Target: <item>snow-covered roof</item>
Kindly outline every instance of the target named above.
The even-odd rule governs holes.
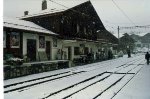
[[[43,15],[56,13],[65,11],[66,10],[68,9],[58,9],[54,8],[56,9],[49,9],[43,10],[34,14],[28,15],[26,15],[19,18],[27,18],[37,16]]]
[[[71,2],[73,3],[67,6],[63,5],[62,6],[60,5],[55,5],[57,6],[49,9],[43,10],[42,10],[38,12],[27,15],[20,17],[19,16],[20,19],[32,17],[44,15],[49,14],[57,13],[65,11],[74,7],[81,4],[86,2],[90,0],[83,0],[76,2]]]
[[[3,18],[3,26],[6,27],[12,28],[25,30],[30,31],[38,32],[46,34],[56,35],[58,34],[54,33],[53,32],[46,29],[32,22],[18,19],[16,18],[5,18],[7,17]]]

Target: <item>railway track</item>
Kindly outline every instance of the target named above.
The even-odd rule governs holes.
[[[81,91],[85,90],[86,88],[91,87],[92,85],[96,84],[96,83],[101,82],[106,79],[113,75],[113,74],[123,74],[123,75],[126,75],[126,74],[132,74],[133,75],[134,73],[116,73],[119,72],[121,69],[128,68],[129,66],[131,66],[131,63],[127,65],[127,64],[125,64],[123,66],[120,66],[120,68],[113,72],[108,72],[107,71],[100,74],[99,75],[96,75],[94,77],[92,77],[83,81],[67,87],[67,88],[64,88],[65,89],[60,90],[53,93],[52,93],[45,97],[41,99],[46,99],[46,98],[54,99],[54,98],[57,99],[58,96],[58,99],[60,99],[60,97],[61,97],[61,99],[65,99],[70,97],[73,96],[75,94],[79,93]],[[80,86],[80,84],[86,83],[94,79],[96,79],[96,78],[100,77],[100,79],[99,79],[93,82],[94,82],[86,85],[85,87],[82,88],[80,88],[79,89],[73,92],[73,90],[70,90],[70,89],[73,89],[74,87]],[[65,92],[67,89],[69,92],[73,92],[74,92],[62,98],[61,96],[62,96],[68,92]],[[123,78],[121,78],[116,81],[116,83],[118,82]],[[105,75],[104,77],[101,78],[101,76]],[[133,62],[136,62],[140,60],[137,60]],[[137,67],[136,65],[134,68]],[[109,74],[109,75],[106,75],[106,74]],[[60,97],[59,97],[59,94],[60,94]],[[81,85],[82,87],[83,85]],[[132,69],[130,70],[131,71]],[[123,67],[121,68],[121,67]],[[115,83],[113,85],[115,84]],[[141,63],[141,62],[140,62]],[[129,71],[128,71],[129,72]]]
[[[20,89],[23,89],[28,87],[35,86],[35,85],[38,85],[46,82],[53,81],[58,79],[60,79],[65,77],[69,77],[69,76],[75,75],[84,72],[85,71],[75,72],[75,73],[70,73],[70,74],[67,74],[67,73],[69,73],[69,72],[61,73],[61,74],[56,74],[55,76],[57,75],[66,74],[66,75],[60,76],[60,77],[52,78],[52,79],[44,80],[44,81],[39,81],[40,82],[32,83],[32,84],[28,84],[29,85],[21,86],[22,87],[10,88],[11,89],[5,90],[4,93],[13,92],[13,91],[20,90]],[[9,88],[8,87],[15,86],[20,84],[27,83],[27,82],[35,81],[40,79],[42,79],[42,78],[32,79],[32,80],[29,80],[24,82],[15,83],[15,84],[7,85],[5,87]],[[48,78],[54,76],[54,75],[50,76],[44,78]],[[21,90],[22,92],[23,90]],[[43,78],[43,79],[45,79]],[[5,89],[7,89],[5,88]]]
[[[70,72],[70,70],[66,70],[68,71],[57,73],[58,74],[53,74],[46,76],[38,77],[34,79],[30,79],[17,82],[16,83],[12,83],[4,85],[4,88],[7,88],[12,86],[16,86],[17,85],[26,83],[35,81],[48,78],[58,76],[64,74],[66,74]],[[85,66],[80,67],[80,72],[81,70],[81,69],[90,68],[91,68],[91,66],[93,66],[92,67],[97,66],[97,63],[93,63],[96,65],[92,65],[89,66],[87,67],[88,66],[84,67]],[[106,63],[102,64],[100,65],[105,65]],[[73,69],[73,71],[76,70],[78,69]],[[101,66],[102,67],[97,67],[99,68],[103,67]]]
[[[100,97],[101,95],[114,86],[118,83],[126,76],[129,74],[129,72],[136,68],[137,68],[137,66],[133,68],[126,73],[120,78],[112,84],[106,88],[101,92],[94,97],[93,99],[101,98]],[[140,68],[136,73],[132,73],[133,75],[133,77],[130,77],[132,78],[128,80],[128,82],[132,79],[133,79],[134,76],[143,68],[141,66]],[[115,94],[111,99],[116,95],[117,95],[117,94],[119,91],[116,93]],[[121,90],[123,88],[122,86]],[[127,83],[124,85],[125,86]],[[140,66],[139,64],[138,66]],[[131,73],[130,73],[130,74],[131,74]]]
[[[69,73],[69,71],[65,72],[60,73],[47,76],[37,78],[23,81],[15,83],[9,84],[4,86],[4,88],[7,88],[12,86],[16,86],[17,85],[26,83],[34,81],[43,79],[52,77],[57,76],[63,74]]]
[[[101,95],[103,95],[104,93],[107,92],[107,90],[111,90],[112,87],[116,86],[118,83],[122,81],[123,78],[126,77],[126,75],[128,75],[128,73],[125,74],[123,75],[121,75],[122,77],[118,77],[119,78],[114,80],[114,82],[112,84],[108,84],[108,81],[110,81],[110,79],[108,78],[104,80],[108,80],[108,81],[105,82],[104,81],[100,81],[100,82],[95,83],[95,85],[89,87],[94,87],[94,88],[89,88],[88,91],[85,91],[85,90],[81,90],[81,92],[80,93],[72,94],[72,95],[63,98],[63,99],[68,99],[71,98],[73,99],[77,97],[83,98],[82,95],[86,94],[91,95],[90,97],[90,99],[97,99],[98,98],[98,99],[109,99],[109,98],[101,98]],[[94,91],[92,94],[94,94],[94,95],[91,95],[91,93],[85,93],[89,91],[89,89],[92,90],[93,89]],[[98,86],[101,88],[99,90],[94,90],[94,88],[96,89],[96,87],[98,87]],[[112,78],[117,76],[113,76],[114,74],[112,76],[109,76],[109,77],[112,77]],[[108,86],[103,88],[103,87],[102,88],[100,86]],[[105,95],[107,96],[108,95],[107,93]],[[82,93],[82,95],[79,94]],[[83,93],[82,91],[84,91]],[[84,98],[86,98],[85,96]],[[88,96],[89,99],[89,96]],[[50,99],[51,99],[51,96]],[[98,84],[96,85],[96,84]],[[95,91],[97,91],[95,92]],[[108,79],[109,79],[109,80]],[[112,80],[112,79],[111,80]],[[99,93],[98,93],[99,92]]]
[[[143,67],[142,67],[129,79],[117,92],[109,99],[113,99],[125,86],[138,74]],[[140,65],[140,64],[139,63],[139,65]]]
[[[37,78],[33,79],[25,80],[26,81],[21,81],[16,83],[12,83],[4,86],[4,87],[6,91],[3,92],[6,93],[18,90],[29,87],[39,84],[40,84],[50,81],[56,80],[61,78],[68,77],[74,75],[74,74],[70,73],[72,74],[69,74],[70,72],[71,71],[68,71],[60,73],[47,76]],[[88,69],[88,71],[90,71],[98,69],[103,67],[104,66],[105,66],[106,63],[103,63],[105,64],[101,64],[103,65],[101,66],[97,68]],[[32,82],[29,86],[29,84],[25,86],[17,87],[19,85],[27,83],[29,83]],[[84,71],[78,71],[80,72],[75,72],[75,74],[76,74],[84,72]],[[16,87],[10,90],[6,90],[9,89],[9,87],[14,87],[14,86]],[[85,70],[86,67],[82,67],[83,70]],[[34,81],[39,81],[38,83],[34,83]],[[55,78],[49,79],[52,77],[57,77]],[[98,65],[96,64],[97,65],[93,65],[93,67]],[[120,66],[126,65],[124,64]],[[88,68],[91,67],[90,65]],[[40,81],[41,79],[43,81]],[[46,79],[48,80],[45,80]]]
[[[101,82],[109,78],[110,77],[112,76],[110,75],[116,74],[125,75],[127,74],[126,73],[125,73],[120,72],[119,74],[119,71],[123,69],[128,68],[133,65],[141,59],[139,57],[138,59],[132,60],[126,63],[121,64],[120,66],[116,66],[113,72],[106,71],[93,76],[77,83],[64,88],[54,92],[50,93],[46,95],[42,99],[50,98],[51,99],[55,99],[52,97],[59,96],[59,94],[64,93],[68,90],[73,89],[77,86],[79,86],[86,83],[86,86],[75,91],[71,91],[74,93],[71,93],[65,96],[64,99],[69,98],[74,95],[82,91],[83,90],[88,89],[86,88],[91,87],[99,82]],[[22,91],[30,89],[31,87],[37,85],[52,81],[58,80],[62,80],[63,78],[72,77],[78,74],[79,75],[84,73],[94,71],[95,69],[95,71],[102,68],[107,66],[107,63],[105,64],[105,63],[101,65],[103,66],[97,66],[100,64],[94,64],[95,68],[94,69],[92,66],[88,67],[88,70],[83,71],[73,72],[68,71],[52,75],[41,77],[33,79],[28,80],[15,83],[9,84],[4,86],[5,90],[4,92],[5,94],[11,92],[15,91],[22,92]],[[34,83],[30,84],[25,85],[26,83],[30,83],[32,82]],[[133,75],[135,74],[133,73],[127,73],[128,74]],[[80,70],[85,70],[83,69],[87,67],[81,67],[83,68]],[[116,83],[120,81],[121,80],[121,77],[119,81],[119,78],[118,81]],[[92,81],[94,82],[90,83],[88,82]],[[22,86],[22,84],[24,85],[26,86]],[[90,67],[91,67],[92,67],[91,69]],[[60,99],[59,97],[58,99]],[[53,78],[54,77],[56,78]],[[40,82],[37,82],[38,81]]]

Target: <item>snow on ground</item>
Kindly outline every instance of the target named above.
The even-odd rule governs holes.
[[[118,83],[116,83],[118,84],[107,91],[97,98],[98,99],[110,99],[114,96],[112,95],[115,95],[120,88],[134,75],[128,75],[126,76],[122,79],[123,80]],[[120,99],[122,99],[121,97]]]
[[[4,81],[4,85],[8,85],[14,83],[20,82],[33,79],[34,78],[39,78],[43,77],[57,74],[69,71],[66,69],[60,69],[62,70],[53,71],[40,73],[38,74],[34,74],[25,76],[12,79],[9,79]]]
[[[107,79],[102,82],[99,82],[96,84],[87,88],[87,89],[80,92],[80,94],[76,94],[71,97],[73,99],[78,99],[76,98],[80,97],[80,99],[93,99],[93,98],[104,90],[112,84],[117,80],[123,76],[124,75],[119,75],[115,74],[113,75]]]
[[[30,82],[21,84],[14,86],[9,87],[4,89],[5,91],[11,89],[28,85],[32,84],[51,79],[63,76],[65,75],[70,75],[70,76],[54,80],[55,81],[50,81],[40,84],[28,87],[14,91],[8,93],[4,93],[4,95],[5,99],[39,99],[44,98],[46,97],[49,99],[60,99],[75,92],[77,92],[77,93],[68,98],[77,99],[90,99],[97,95],[99,93],[106,89],[112,84],[115,83],[118,79],[122,78],[116,85],[109,89],[99,97],[97,98],[104,99],[110,99],[107,97],[112,97],[118,90],[128,82],[128,80],[132,78],[134,74],[135,73],[137,72],[143,67],[142,71],[143,74],[146,66],[142,67],[144,66],[142,64],[145,64],[144,57],[143,55],[135,55],[131,58],[127,58],[127,56],[122,57],[117,59],[100,62],[86,65],[82,66],[72,67],[73,68],[64,69],[53,71],[42,73],[31,75],[26,76],[18,78],[7,80],[4,81],[4,85],[7,85],[15,83],[33,79],[61,73],[66,72],[68,73],[64,74],[63,74],[55,76],[48,78],[37,80]],[[125,73],[129,71],[129,72],[133,74],[128,74],[125,77],[123,76],[127,74],[118,74],[105,73],[103,72],[110,71],[115,72],[116,70],[121,73]],[[122,96],[126,95],[123,90],[122,94],[117,93],[116,99],[123,99]],[[142,74],[140,79],[143,79],[143,83],[148,80],[148,76],[146,76],[147,78],[144,77],[145,75]],[[65,91],[61,91],[49,97],[48,98],[47,96],[65,88]],[[90,78],[92,77],[96,77],[92,79],[84,82],[85,83],[76,84],[78,83]],[[103,78],[107,77],[108,76],[110,76],[102,81],[98,81]],[[70,88],[66,89],[68,87],[74,85],[75,83],[76,85]],[[130,85],[130,87],[126,89],[128,90],[132,89],[133,90]],[[150,92],[150,88],[147,87],[147,91]],[[80,72],[81,71],[85,71],[80,73],[75,74],[73,73]],[[78,92],[77,91],[83,88],[85,89]],[[97,76],[96,75],[102,74],[100,73],[104,73],[103,75]],[[90,84],[95,83],[93,82],[98,82],[94,84],[90,86]],[[146,83],[146,87],[150,84]],[[137,79],[133,82],[136,83]],[[146,71],[148,72],[149,69],[150,72],[150,68]],[[128,98],[123,98],[126,99],[131,99],[127,97]],[[140,64],[139,66],[136,65]],[[73,74],[74,75],[72,75],[69,74]],[[135,78],[137,77],[136,75]],[[99,98],[102,97],[104,98]],[[144,98],[147,99],[149,98]]]
[[[116,83],[118,84],[114,86],[103,94],[99,97],[96,99],[112,99],[113,96],[114,98],[115,94],[117,97],[117,92],[118,94],[120,90],[127,84],[130,79],[132,79],[133,75],[134,74],[129,74],[123,78],[119,83]],[[143,66],[142,65],[138,65],[140,66],[136,67],[137,68],[132,70],[128,73],[136,73],[141,69],[142,69]],[[123,99],[123,97],[119,97],[121,98],[117,98],[119,99]],[[124,99],[128,99],[130,98],[126,98]],[[143,99],[142,97],[141,99]]]
[[[70,92],[73,93],[91,84],[92,83],[93,83],[109,75],[110,74],[105,74],[101,76],[96,78],[97,79],[94,79],[89,82],[83,83],[79,85],[75,86],[75,88],[70,89],[66,91],[62,92],[61,93],[51,97],[51,99],[61,99],[61,98],[66,96],[70,94]],[[87,99],[85,98],[79,97],[82,99]],[[86,95],[87,95],[87,94],[86,93]]]
[[[105,61],[96,63],[94,63],[86,65],[73,67],[71,68],[58,70],[47,72],[37,74],[29,75],[22,77],[15,78],[13,79],[9,79],[4,81],[4,85],[6,85],[10,84],[24,81],[29,80],[34,78],[38,78],[47,76],[61,73],[70,71],[71,72],[87,71],[89,71],[93,69],[102,68],[102,67],[108,65],[106,64],[112,65],[116,63],[117,62],[118,64],[116,65],[120,65],[119,63],[125,62],[125,63],[129,61],[130,60],[130,61],[134,59],[131,59],[127,58],[127,56],[122,57],[124,58],[120,58],[112,60]]]
[[[134,77],[133,80],[131,80],[118,94],[112,99],[150,99],[150,65],[144,65],[144,66],[141,71],[137,74],[138,75]]]

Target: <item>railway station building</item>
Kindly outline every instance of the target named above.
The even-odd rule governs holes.
[[[22,17],[21,18],[21,19],[33,22],[34,23],[39,25],[40,26],[53,32],[59,34],[58,40],[57,38],[58,44],[57,51],[61,50],[62,53],[61,58],[64,59],[73,60],[81,57],[81,55],[83,56],[88,54],[89,52],[94,53],[98,52],[99,51],[104,51],[107,57],[107,53],[110,48],[113,52],[114,53],[116,53],[116,46],[118,43],[118,39],[114,36],[108,31],[106,30],[95,9],[90,1],[84,2],[81,4],[68,8],[61,9],[57,8],[51,9],[45,9],[48,7],[43,7],[44,6],[46,6],[46,1],[44,0],[44,4],[42,4],[42,7],[43,10],[40,12],[35,14],[31,14],[29,15],[28,13]]]
[[[63,9],[56,8],[52,9],[47,9],[47,4],[46,0],[42,1],[42,9],[39,13],[31,14],[27,11],[24,12],[24,16],[20,17],[17,19],[4,18],[3,27],[3,43],[4,65],[6,60],[10,57],[15,57],[19,58],[23,60],[23,66],[21,67],[12,68],[6,64],[6,68],[4,68],[4,72],[6,75],[6,79],[18,76],[36,73],[47,71],[51,70],[51,66],[57,67],[53,69],[65,68],[67,59],[67,67],[96,62],[95,60],[100,61],[108,59],[108,55],[110,50],[115,55],[117,51],[118,39],[108,31],[107,31],[102,22],[91,2],[87,1],[69,8]],[[31,65],[28,68],[27,65]],[[41,61],[46,61],[46,63]]]

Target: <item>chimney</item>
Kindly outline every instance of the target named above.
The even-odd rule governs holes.
[[[48,9],[47,8],[47,2],[48,1],[44,0],[42,2],[42,10]]]
[[[29,12],[28,11],[24,11],[24,16],[28,15]]]

